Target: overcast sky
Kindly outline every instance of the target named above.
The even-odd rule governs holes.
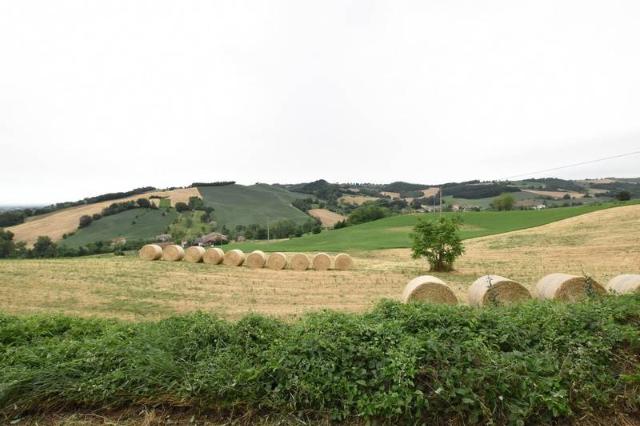
[[[56,202],[149,185],[160,187],[187,185],[194,181],[236,180],[240,183],[309,181],[320,178],[343,182],[388,182],[398,180],[425,183],[478,179],[498,179],[581,161],[640,150],[640,4],[637,0],[461,1],[449,0],[389,1],[268,1],[0,0],[0,204]],[[640,155],[549,173],[559,177],[640,176]]]

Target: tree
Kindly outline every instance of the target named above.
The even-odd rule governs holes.
[[[79,228],[84,228],[88,226],[92,223],[93,220],[91,216],[87,215],[84,215],[80,217],[79,222]]]
[[[372,221],[380,219],[389,216],[390,212],[388,208],[379,206],[373,203],[371,204],[365,204],[357,208],[349,215],[348,220],[349,224],[358,224]]]
[[[32,250],[33,257],[40,258],[51,257],[55,257],[57,248],[55,243],[53,243],[50,237],[46,236],[39,236]]]
[[[146,198],[138,198],[136,202],[139,207],[142,208],[150,208],[151,206],[151,202]]]
[[[194,196],[191,196],[188,201],[188,205],[191,210],[204,210],[205,206],[204,207],[204,202],[202,198]]]
[[[515,199],[511,194],[505,193],[497,197],[492,201],[491,206],[494,210],[505,211],[512,210],[515,203]]]
[[[182,202],[179,202],[175,204],[175,207],[176,211],[181,212],[189,211],[190,209],[188,205],[186,203]]]
[[[10,231],[6,231],[0,228],[0,258],[6,258],[11,257],[14,253],[15,248],[15,244],[13,240],[14,234]]]
[[[420,218],[414,228],[414,232],[411,236],[413,240],[412,251],[412,257],[415,259],[423,257],[427,259],[431,271],[444,272],[452,270],[455,259],[464,253],[464,247],[458,232],[462,220],[458,217],[449,218],[445,217],[441,217],[436,221]]]
[[[616,199],[620,201],[627,201],[631,199],[631,194],[629,191],[623,190],[616,195]]]

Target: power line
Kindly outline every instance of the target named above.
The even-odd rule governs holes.
[[[510,180],[516,178],[544,173],[565,169],[599,162],[613,159],[622,158],[635,155],[639,155],[640,151],[635,151],[627,153],[591,160],[571,164],[558,167],[541,170],[538,171],[520,174],[507,177],[503,180]]]

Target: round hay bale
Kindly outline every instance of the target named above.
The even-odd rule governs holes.
[[[185,250],[185,254],[184,259],[185,261],[193,263],[197,263],[202,262],[205,251],[204,247],[196,246],[191,246]]]
[[[458,303],[458,299],[446,283],[436,277],[426,275],[413,278],[404,288],[401,299],[403,303],[418,302],[440,304],[446,304],[455,305]]]
[[[275,253],[271,253],[268,258],[266,263],[266,267],[273,270],[281,270],[285,268],[287,264],[287,257],[283,253],[277,252]]]
[[[210,248],[205,251],[203,258],[203,263],[218,265],[223,261],[224,255],[224,251],[219,248]]]
[[[306,254],[298,253],[292,256],[290,260],[290,268],[297,271],[304,271],[308,269],[311,263],[308,256]]]
[[[524,300],[531,299],[531,295],[528,289],[521,284],[510,279],[495,275],[486,275],[479,278],[469,287],[468,294],[469,304],[475,306],[483,306],[492,304],[496,304],[500,305],[516,303]]]
[[[245,255],[242,251],[238,249],[234,249],[229,251],[224,254],[223,264],[229,266],[241,266],[245,260]]]
[[[140,258],[144,260],[152,261],[159,260],[162,256],[163,250],[159,245],[153,244],[147,244],[140,249],[138,253]]]
[[[335,257],[334,262],[335,269],[340,270],[348,270],[352,268],[353,266],[353,259],[349,255],[344,253],[340,253]]]
[[[168,245],[164,247],[163,252],[163,260],[170,261],[180,261],[184,258],[185,252],[181,246],[172,244],[173,245]]]
[[[246,257],[244,264],[252,269],[256,269],[263,268],[265,264],[267,259],[265,253],[259,250],[255,250]]]
[[[313,258],[312,263],[313,269],[317,270],[318,271],[322,271],[330,269],[331,265],[331,257],[325,253],[317,253]]]
[[[606,293],[605,289],[598,283],[594,280],[579,276],[561,273],[552,273],[540,279],[536,285],[536,290],[538,298],[543,299],[551,299],[572,302],[583,299],[589,295],[602,294]]]
[[[608,282],[607,287],[608,291],[615,294],[621,294],[640,293],[640,274],[624,274],[615,277]]]

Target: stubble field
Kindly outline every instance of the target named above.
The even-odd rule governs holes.
[[[0,260],[0,310],[8,313],[25,314],[40,312],[56,312],[85,316],[113,317],[130,320],[163,318],[172,314],[201,310],[215,313],[226,319],[237,319],[251,312],[291,319],[305,312],[326,309],[358,312],[366,310],[383,298],[398,299],[406,282],[417,275],[428,273],[424,261],[410,259],[409,249],[387,250],[353,252],[356,267],[351,271],[277,271],[196,264],[140,261],[134,256],[117,257],[113,256],[46,260]],[[466,303],[466,289],[478,276],[490,273],[502,275],[520,281],[532,290],[537,279],[550,272],[585,273],[603,283],[619,273],[640,273],[640,206],[633,205],[599,211],[535,228],[466,241],[467,252],[457,263],[455,272],[437,275],[452,285],[462,302]]]

